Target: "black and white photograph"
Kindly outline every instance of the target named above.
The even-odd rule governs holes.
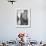
[[[30,22],[31,17],[30,13],[30,9],[18,9],[17,12],[17,18],[16,16],[17,20],[16,18],[17,22],[17,27],[29,27],[30,25],[31,20]]]

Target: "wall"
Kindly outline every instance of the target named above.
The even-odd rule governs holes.
[[[46,20],[45,22],[46,18],[46,5],[45,7],[46,3],[45,4],[46,1],[44,0],[17,0],[16,4],[15,2],[13,6],[11,3],[7,2],[7,0],[0,0],[0,40],[12,40],[10,39],[15,40],[16,38],[18,33],[21,32],[25,32],[31,35],[31,38],[34,40],[40,41],[41,40],[46,40],[46,36],[45,38],[46,32]],[[31,8],[31,28],[16,28],[16,9],[19,8]]]

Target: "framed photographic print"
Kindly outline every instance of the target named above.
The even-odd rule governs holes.
[[[31,27],[31,9],[24,8],[26,9],[17,9],[16,20],[16,27]]]

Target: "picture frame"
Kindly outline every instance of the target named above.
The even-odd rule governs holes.
[[[16,14],[16,27],[19,28],[27,28],[31,27],[31,9],[27,8],[18,8]]]

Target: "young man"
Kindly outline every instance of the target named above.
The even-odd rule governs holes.
[[[28,15],[27,17],[28,13],[28,10],[24,10],[24,11],[25,12],[21,13],[21,17],[20,18],[21,24],[19,25],[28,25]]]

